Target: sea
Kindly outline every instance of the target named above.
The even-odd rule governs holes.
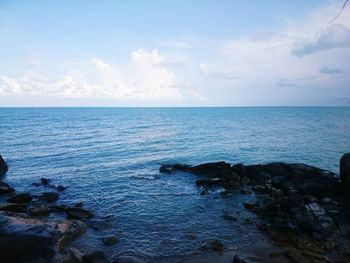
[[[254,225],[244,223],[248,217],[253,220],[255,216],[244,209],[242,203],[255,197],[232,192],[228,194],[219,188],[211,189],[208,195],[199,195],[203,189],[196,187],[195,182],[199,177],[188,173],[160,174],[159,167],[163,164],[181,163],[194,165],[207,162],[224,161],[232,163],[255,164],[274,162],[305,163],[338,173],[340,156],[350,150],[350,107],[225,107],[221,108],[0,108],[0,153],[9,165],[9,170],[5,178],[18,192],[26,191],[37,193],[48,190],[31,184],[44,177],[50,179],[53,184],[67,186],[57,202],[73,205],[81,201],[85,208],[93,211],[95,215],[86,234],[76,245],[88,250],[103,248],[110,254],[126,251],[151,257],[169,257],[200,251],[203,243],[211,239],[219,239],[226,248],[236,249],[262,237]],[[100,239],[108,234],[118,236],[118,243],[106,249]],[[237,216],[237,221],[225,220],[224,214]]]

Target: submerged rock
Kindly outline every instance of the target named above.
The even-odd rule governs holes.
[[[102,238],[102,241],[104,245],[110,246],[114,245],[118,242],[118,238],[117,237],[113,235],[108,235],[110,236],[106,236]]]
[[[213,250],[220,252],[222,252],[224,249],[224,247],[220,240],[214,239],[214,240],[210,240],[206,242],[200,246],[204,249]]]
[[[11,187],[6,183],[2,182],[0,182],[0,195],[5,194],[11,193],[15,191],[15,189]]]
[[[66,209],[67,216],[70,218],[79,219],[87,219],[93,217],[93,213],[89,211],[82,208],[76,207],[70,207]]]
[[[49,185],[50,183],[50,179],[45,178],[41,178],[40,181],[42,185]]]
[[[85,255],[84,254],[82,258],[84,263],[88,263],[103,262],[108,262],[106,256],[103,251],[99,250],[97,250]]]
[[[220,185],[221,181],[221,179],[219,178],[205,178],[207,179],[202,179],[196,180],[196,185],[199,186],[209,186]]]
[[[340,160],[340,174],[341,184],[345,189],[350,191],[350,153],[347,153],[343,155]]]
[[[0,177],[5,175],[8,170],[8,167],[2,156],[0,154]]]
[[[10,203],[29,203],[33,198],[31,194],[29,193],[19,193],[21,194],[17,194],[7,199],[6,201]]]
[[[58,193],[54,192],[44,192],[44,193],[40,195],[39,199],[43,201],[50,202],[52,202],[58,199],[59,195]]]
[[[0,211],[14,212],[17,213],[26,213],[27,211],[27,205],[25,204],[8,204],[6,205],[0,205]]]
[[[42,205],[38,205],[38,206],[33,207],[29,209],[29,213],[34,216],[36,216],[49,215],[50,213],[50,209],[46,206]]]
[[[237,255],[236,254],[233,258],[232,263],[246,263],[246,261],[242,259]]]

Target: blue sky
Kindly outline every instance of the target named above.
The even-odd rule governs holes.
[[[350,65],[350,6],[346,8],[340,17],[331,24],[327,24],[339,11],[343,0],[279,1],[190,0],[164,1],[159,0],[103,1],[8,1],[0,0],[0,106],[227,106],[350,105]]]

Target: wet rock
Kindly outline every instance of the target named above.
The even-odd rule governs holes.
[[[307,204],[306,207],[307,210],[310,211],[313,216],[317,217],[325,215],[325,211],[318,203],[314,202],[313,203]]]
[[[21,194],[17,194],[7,199],[6,201],[10,203],[29,203],[33,198],[31,194],[29,193],[19,193]]]
[[[75,204],[74,207],[82,208],[83,206],[83,202],[79,202]]]
[[[313,226],[314,230],[323,236],[327,237],[331,235],[332,234],[334,229],[335,229],[335,225],[333,220],[330,216],[324,215],[323,216],[319,216],[316,220],[314,225]]]
[[[252,190],[248,187],[243,187],[242,189],[241,187],[240,193],[243,194],[249,195],[252,194]]]
[[[205,189],[201,191],[200,194],[201,195],[208,195],[209,193],[208,189]]]
[[[75,207],[71,207],[66,209],[67,216],[70,218],[79,219],[87,219],[93,217],[93,213],[89,211],[82,208]]]
[[[237,221],[238,220],[237,217],[236,217],[233,215],[226,213],[224,213],[223,216],[224,219],[230,221]]]
[[[284,195],[284,191],[282,189],[278,189],[272,188],[271,193],[272,191],[272,195],[276,198],[279,198],[283,196]]]
[[[246,218],[244,221],[245,224],[251,224],[249,225],[254,224],[255,224],[255,220],[250,218]]]
[[[2,234],[0,237],[0,246],[1,262],[6,263],[14,262],[18,263],[33,262],[50,262],[54,255],[54,251],[52,247],[53,243],[53,239],[51,237],[39,236],[27,234],[14,235],[10,234]]]
[[[6,224],[9,220],[6,216],[0,215],[0,226],[2,224]]]
[[[288,249],[284,254],[287,258],[291,260],[291,262],[305,262],[305,260],[296,249]]]
[[[26,213],[27,211],[27,205],[23,204],[8,204],[6,205],[0,205],[0,211],[14,212],[17,213]]]
[[[39,199],[43,201],[50,202],[52,202],[58,199],[59,195],[58,193],[54,192],[44,192],[44,193],[40,195]]]
[[[242,259],[237,255],[236,254],[233,258],[232,263],[246,263],[246,261]]]
[[[204,249],[213,250],[220,252],[224,250],[224,246],[223,245],[219,240],[215,239],[214,240],[210,240],[206,242],[200,246]]]
[[[206,179],[202,179],[196,180],[196,185],[199,186],[211,186],[220,185],[221,181],[221,179],[219,178],[204,178]]]
[[[242,178],[247,177],[247,173],[246,169],[244,165],[239,163],[240,164],[236,164],[231,167],[232,170]]]
[[[144,263],[147,262],[135,256],[131,255],[121,255],[117,257],[114,257],[113,263]]]
[[[29,213],[34,216],[38,216],[49,215],[50,213],[50,209],[46,206],[42,205],[38,205],[38,206],[33,207],[29,209]]]
[[[340,178],[342,187],[346,189],[346,190],[350,190],[350,153],[347,153],[343,155],[340,160]]]
[[[65,190],[67,188],[62,185],[59,185],[55,188],[60,192],[61,192]]]
[[[323,199],[322,197],[321,204],[326,205],[331,203],[333,201],[328,197],[324,197]]]
[[[304,195],[304,201],[307,205],[309,203],[318,202],[318,199],[316,197],[309,195]]]
[[[256,192],[260,193],[265,192],[265,187],[261,185],[256,185],[252,187],[252,189],[255,193]]]
[[[8,167],[2,156],[0,154],[0,177],[5,175],[8,170]]]
[[[171,165],[162,165],[159,170],[161,173],[169,173],[167,174],[175,173],[176,171],[176,169]]]
[[[161,165],[160,169],[158,170],[162,173],[173,173],[177,171],[190,172],[191,172],[191,166],[187,165],[180,164],[176,164],[172,165],[167,164],[165,165]]]
[[[70,261],[68,261],[72,263],[76,262],[79,263],[83,262],[83,256],[82,252],[75,248],[70,248],[68,251],[70,256]]]
[[[108,262],[106,256],[103,251],[97,250],[85,255],[83,255],[83,262],[86,263],[91,263],[104,262]]]
[[[11,193],[15,191],[15,189],[11,187],[6,183],[2,182],[0,182],[0,195],[5,194]]]
[[[108,235],[110,236],[106,236],[102,238],[102,241],[104,245],[110,246],[114,245],[118,242],[118,238],[117,237],[113,235]]]
[[[49,185],[50,184],[50,180],[46,178],[41,178],[40,181],[42,185]]]
[[[276,187],[280,187],[285,178],[284,176],[275,176],[277,177],[273,177],[271,180],[272,185]]]
[[[251,201],[243,203],[244,207],[248,209],[252,209],[258,206],[259,206],[259,202],[257,201]]]

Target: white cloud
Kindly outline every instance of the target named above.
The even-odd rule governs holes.
[[[182,99],[182,98],[175,75],[161,64],[164,59],[156,49],[149,52],[143,49],[139,49],[131,52],[131,60],[129,64],[123,67],[112,66],[100,58],[95,57],[91,61],[93,76],[89,76],[90,81],[87,81],[86,75],[78,71],[68,73],[64,76],[55,79],[51,79],[37,72],[31,71],[18,78],[13,78],[6,76],[0,76],[0,94],[5,95],[20,95],[58,97],[75,98],[87,98],[112,99],[128,101],[177,101]]]
[[[335,22],[338,24],[328,24],[338,9],[333,6],[326,6],[312,11],[310,15],[301,21],[287,20],[288,24],[275,32],[267,31],[266,38],[259,33],[258,37],[250,36],[232,39],[223,42],[219,47],[219,53],[216,59],[199,64],[199,69],[202,75],[213,87],[215,83],[212,79],[216,76],[216,83],[224,87],[225,94],[233,94],[229,96],[216,96],[214,92],[212,94],[219,100],[235,105],[302,105],[333,104],[337,95],[339,104],[346,104],[345,100],[339,98],[342,93],[344,98],[350,97],[350,90],[348,86],[350,79],[349,74],[338,74],[336,79],[319,68],[325,69],[327,65],[333,65],[333,68],[338,68],[346,72],[350,71],[350,34],[350,20],[346,18],[350,16],[350,9],[345,10],[341,17]],[[224,78],[231,75],[240,78]]]
[[[296,43],[292,50],[292,54],[300,57],[317,52],[330,49],[341,48],[350,48],[350,30],[344,26],[340,24],[336,24],[320,31],[315,39],[301,41]]]

